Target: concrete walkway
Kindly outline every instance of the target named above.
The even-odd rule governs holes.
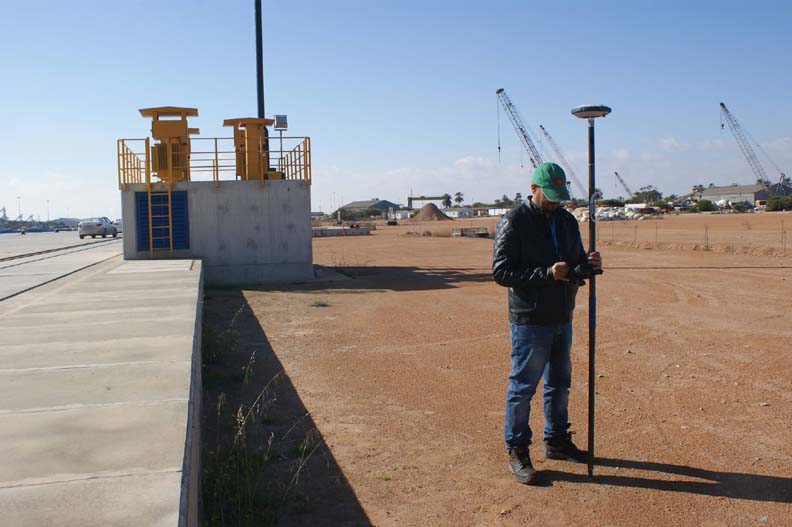
[[[88,244],[60,249],[50,248],[48,252],[31,256],[0,261],[0,301],[74,272],[106,260],[121,254],[122,246],[119,240],[100,243]],[[28,250],[32,247],[18,247],[17,250]]]
[[[0,524],[12,526],[179,526],[196,524],[199,469],[200,337],[202,286],[200,262],[191,260],[125,262],[118,256],[0,302],[0,453]],[[34,263],[19,267],[32,270]]]

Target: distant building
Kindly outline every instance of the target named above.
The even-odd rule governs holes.
[[[741,185],[721,186],[706,188],[696,194],[695,197],[699,200],[705,199],[714,202],[725,201],[733,204],[742,202],[756,205],[765,202],[770,196],[775,195],[786,196],[792,194],[792,186],[776,184],[772,185],[769,190],[762,184],[754,184],[752,185]]]
[[[410,211],[408,210],[394,210],[392,214],[390,212],[389,215],[390,219],[394,219],[398,220],[403,219],[409,219],[410,215]]]
[[[442,212],[447,216],[453,218],[467,218],[473,216],[473,209],[464,207],[458,207],[456,208],[442,209]]]
[[[357,211],[370,209],[374,209],[386,212],[390,209],[398,210],[401,206],[386,200],[381,200],[375,197],[375,199],[363,201],[355,201],[347,204],[340,207],[340,210]]]
[[[488,215],[491,216],[502,216],[506,214],[512,210],[511,208],[489,208],[488,211]]]

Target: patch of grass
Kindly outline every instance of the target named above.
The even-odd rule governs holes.
[[[257,351],[253,348],[249,356],[234,328],[236,316],[224,331],[206,323],[203,329],[204,387],[208,396],[205,404],[204,419],[207,433],[203,439],[202,502],[204,514],[203,527],[265,527],[277,525],[290,514],[308,511],[314,505],[314,497],[306,492],[310,462],[317,452],[323,453],[324,443],[316,428],[310,428],[308,413],[297,417],[293,415],[285,420],[279,416],[282,392],[277,388],[283,377],[283,371],[269,370],[265,377],[255,370],[257,366],[266,369],[265,363],[257,364]]]
[[[329,307],[329,303],[323,300],[316,300],[311,303],[311,307]]]
[[[383,478],[383,480],[387,482],[392,480],[393,479],[392,476],[388,475],[384,475]]]
[[[222,354],[233,353],[238,348],[239,340],[239,336],[237,332],[231,328],[227,330],[219,330],[215,327],[205,324],[202,329],[202,354],[204,364],[216,364]]]
[[[204,452],[203,495],[205,514],[204,526],[263,526],[274,525],[277,518],[278,504],[272,494],[258,492],[259,488],[270,475],[270,467],[274,461],[270,451],[271,441],[267,444],[251,450],[243,443],[235,445],[228,445]]]

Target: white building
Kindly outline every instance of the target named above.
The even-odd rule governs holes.
[[[443,209],[442,211],[445,215],[451,218],[468,218],[473,216],[473,209],[465,207],[460,207],[456,208]]]
[[[393,211],[388,213],[389,219],[394,219],[398,220],[409,219],[411,211],[407,210],[395,210]]]

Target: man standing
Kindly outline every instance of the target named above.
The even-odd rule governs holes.
[[[568,403],[571,373],[572,315],[578,288],[581,283],[578,266],[588,264],[595,269],[601,269],[601,258],[598,252],[585,254],[576,218],[560,206],[560,202],[570,199],[565,174],[561,167],[553,163],[544,163],[535,169],[532,177],[531,196],[524,204],[512,210],[500,220],[496,229],[493,262],[493,277],[498,284],[509,288],[508,295],[512,345],[511,360],[512,366],[507,394],[504,436],[509,456],[509,469],[519,483],[537,484],[537,475],[529,456],[532,433],[529,423],[530,405],[540,379],[544,377],[543,395],[545,420],[544,437],[546,458],[587,462],[587,452],[579,449],[572,443],[568,419]]]

